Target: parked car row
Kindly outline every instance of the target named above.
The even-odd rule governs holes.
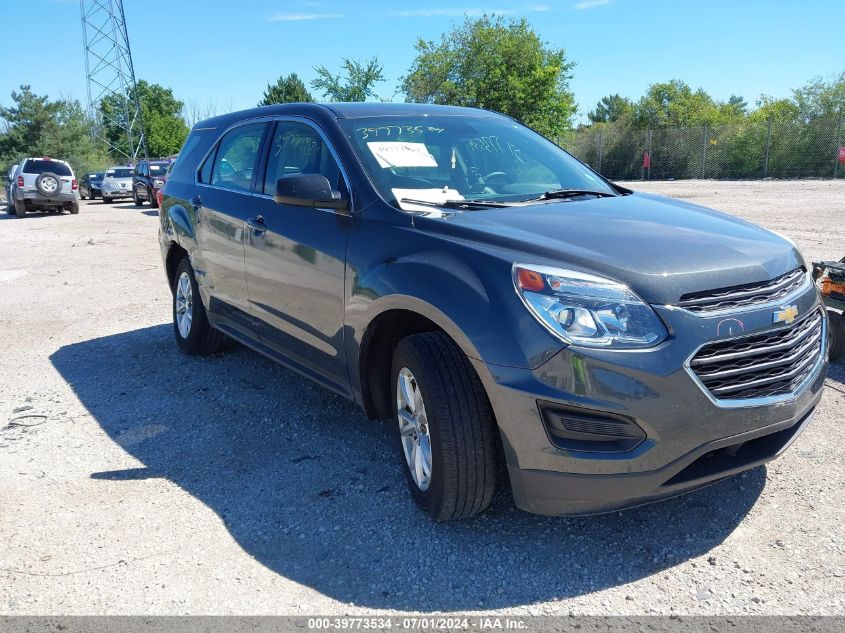
[[[118,199],[131,198],[137,207],[147,202],[154,208],[159,208],[161,195],[172,160],[141,160],[134,168],[129,166],[113,166],[102,172],[89,172],[78,181],[68,162],[47,157],[36,158],[28,157],[11,167],[7,173],[5,187],[8,213],[21,216],[30,211],[43,210],[53,212],[65,210],[78,214],[78,200],[93,200],[99,198],[106,204]]]

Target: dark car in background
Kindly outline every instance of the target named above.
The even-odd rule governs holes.
[[[132,182],[134,204],[139,207],[147,200],[153,208],[158,208],[159,204],[156,192],[162,189],[165,183],[165,175],[170,164],[171,160],[140,160],[133,171],[133,184]]]
[[[437,520],[469,517],[488,507],[504,462],[517,506],[540,514],[585,514],[609,511],[684,493],[764,463],[780,455],[807,426],[821,396],[827,369],[827,318],[809,269],[790,241],[743,220],[685,202],[634,192],[609,182],[550,141],[508,117],[480,110],[426,104],[278,104],[198,122],[188,137],[166,185],[160,219],[160,246],[173,298],[174,337],[187,355],[218,352],[226,335],[359,403],[369,418],[393,418],[397,451],[412,497]],[[355,427],[348,427],[341,441],[355,442]]]
[[[104,172],[93,172],[91,173],[85,174],[79,183],[79,191],[81,199],[85,200],[89,199],[93,200],[99,197],[102,197],[102,181],[104,176]]]
[[[157,189],[155,193],[156,203],[155,207],[160,207],[163,202],[163,185],[161,188]],[[175,158],[168,166],[167,170],[163,176],[163,180],[165,185],[172,171],[173,167],[175,163]]]

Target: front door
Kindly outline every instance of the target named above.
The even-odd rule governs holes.
[[[316,129],[300,121],[278,121],[268,144],[265,176],[256,188],[255,208],[257,212],[247,232],[245,243],[246,278],[252,315],[256,317],[262,342],[288,358],[295,367],[339,392],[350,394],[343,345],[345,259],[351,216],[328,209],[310,208],[276,204],[272,197],[277,180],[282,176],[303,173],[318,173],[324,175],[348,197],[346,186],[328,143]],[[253,222],[260,215],[263,225]]]
[[[250,318],[244,264],[244,252],[246,219],[254,214],[254,197],[251,191],[262,138],[267,126],[266,121],[238,126],[226,133],[200,170],[200,181],[196,195],[190,202],[197,214],[196,229],[197,250],[194,263],[199,285],[212,319],[219,324],[225,324],[251,336],[255,332]]]

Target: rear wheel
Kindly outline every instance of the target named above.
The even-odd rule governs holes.
[[[141,206],[143,205],[143,201],[141,201],[138,195],[137,190],[138,189],[133,189],[133,200],[134,204],[136,207]]]
[[[70,214],[78,214],[79,212],[79,203],[73,203],[68,209]]]
[[[177,343],[181,351],[189,355],[206,355],[218,352],[221,348],[225,337],[221,332],[210,325],[200,295],[194,272],[188,258],[184,257],[180,262],[176,270],[173,288],[173,310],[174,332]]]
[[[493,413],[483,386],[465,355],[443,332],[427,332],[409,336],[400,341],[395,351],[391,373],[393,390],[394,419],[398,427],[400,451],[408,486],[415,501],[436,520],[461,519],[480,513],[489,506],[496,484],[496,428]]]
[[[159,208],[158,199],[155,192],[155,191],[148,191],[150,206],[153,208]]]
[[[113,200],[112,198],[104,195],[102,198],[102,202],[105,204],[111,204]]]
[[[23,217],[26,213],[26,206],[24,201],[15,201],[14,205],[15,213],[16,217]]]

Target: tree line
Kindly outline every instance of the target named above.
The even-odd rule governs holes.
[[[817,78],[794,90],[789,97],[777,99],[763,94],[752,108],[742,97],[732,96],[726,101],[720,102],[701,89],[695,90],[680,80],[654,84],[636,101],[614,94],[603,97],[587,115],[589,122],[558,138],[558,143],[611,179],[666,178],[697,178],[828,177],[845,175],[837,156],[845,141],[845,76],[844,72],[830,79]]]
[[[637,131],[670,127],[766,121],[800,122],[842,111],[845,106],[845,73],[831,80],[816,79],[795,90],[789,98],[777,99],[762,95],[752,108],[743,97],[733,96],[723,103],[677,79],[649,86],[643,96],[635,100],[614,93],[603,98],[587,114],[587,124],[572,125],[578,109],[570,85],[575,66],[563,49],[544,42],[525,19],[488,15],[466,19],[435,40],[418,39],[414,46],[416,54],[406,74],[400,78],[398,95],[378,95],[378,86],[385,81],[383,66],[377,57],[362,61],[343,58],[338,73],[320,65],[314,68],[316,76],[308,87],[296,72],[286,73],[267,85],[258,105],[316,101],[313,92],[326,101],[392,100],[396,96],[408,102],[457,105],[494,110],[516,118],[550,138],[571,143],[579,131],[584,139],[591,133],[614,130],[620,138]],[[28,85],[12,92],[12,106],[0,108],[0,165],[6,166],[25,155],[50,155],[68,159],[79,174],[115,162],[124,162],[131,151],[120,127],[135,100],[139,101],[149,155],[168,156],[178,152],[194,122],[217,114],[214,104],[204,107],[180,101],[169,88],[140,79],[133,92],[102,99],[99,112],[92,116],[73,98],[52,99],[33,93]],[[111,151],[91,133],[97,121],[101,123],[101,133],[115,149]]]

